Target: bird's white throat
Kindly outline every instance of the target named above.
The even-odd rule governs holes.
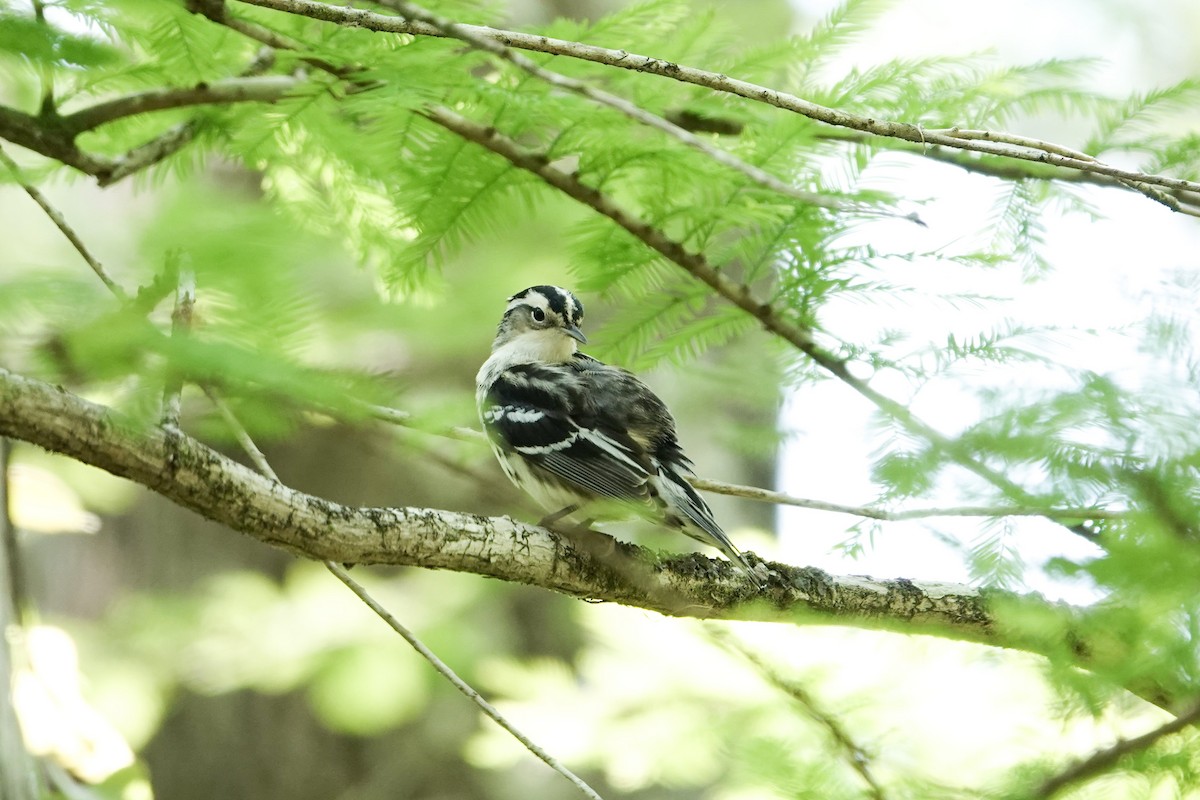
[[[577,344],[575,340],[558,329],[525,331],[495,346],[491,355],[483,365],[477,376],[477,386],[487,386],[504,370],[516,364],[529,363],[563,363],[569,361],[577,351]]]
[[[562,363],[568,361],[577,351],[577,341],[556,327],[539,330],[526,330],[494,348],[491,358],[501,360],[509,364],[536,362]]]

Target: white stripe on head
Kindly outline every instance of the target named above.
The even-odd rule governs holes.
[[[519,306],[529,306],[535,308],[539,308],[545,312],[551,311],[549,300],[540,292],[527,290],[519,294],[510,297],[506,309],[506,313]]]

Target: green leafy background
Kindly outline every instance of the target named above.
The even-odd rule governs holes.
[[[120,308],[15,185],[0,193],[0,364],[155,421],[164,383],[184,379],[184,428],[236,454],[231,434],[195,384],[216,385],[287,484],[348,504],[431,506],[493,515],[528,511],[481,445],[437,436],[446,426],[475,425],[471,383],[507,294],[536,282],[572,285],[585,297],[592,354],[642,371],[678,412],[684,437],[705,475],[769,487],[790,423],[777,417],[789,391],[830,380],[809,360],[621,229],[415,112],[441,103],[544,154],[757,292],[859,372],[912,393],[946,381],[968,388],[980,412],[947,453],[880,413],[870,475],[879,502],[934,501],[950,485],[971,504],[1012,503],[1011,493],[961,477],[954,453],[968,455],[1028,487],[1027,505],[1131,508],[1129,518],[1103,526],[1101,556],[1055,561],[1053,573],[1091,579],[1101,598],[1082,615],[1085,628],[1108,636],[1114,656],[1087,674],[1060,660],[908,635],[800,625],[706,624],[582,602],[460,574],[356,569],[355,576],[520,726],[610,797],[829,798],[875,796],[822,718],[848,730],[886,797],[1023,797],[1072,756],[1162,723],[1165,713],[1115,687],[1149,679],[1186,697],[1200,689],[1196,657],[1199,493],[1193,273],[1183,269],[1133,329],[1086,332],[1012,321],[925,341],[908,330],[830,325],[847,305],[992,310],[1002,301],[963,276],[991,275],[1017,293],[1055,275],[1044,220],[1091,213],[1094,194],[1072,182],[992,181],[993,209],[961,247],[894,252],[871,241],[879,213],[920,213],[923,187],[876,179],[880,168],[904,170],[921,148],[857,135],[697,86],[537,53],[534,62],[603,87],[656,113],[722,120],[738,134],[703,134],[716,145],[803,188],[870,210],[838,214],[795,203],[622,116],[446,39],[384,36],[231,3],[231,14],[298,42],[272,69],[307,69],[304,88],[278,103],[202,107],[130,117],[82,135],[80,146],[111,157],[190,119],[197,139],[165,162],[104,191],[50,161],[19,157],[124,288],[159,294],[157,306]],[[22,541],[38,622],[68,631],[79,651],[84,696],[138,753],[136,762],[97,789],[103,797],[570,797],[573,790],[485,720],[325,572],[206,523],[98,472],[21,447],[16,463],[56,473],[104,523],[95,537],[30,534]],[[936,127],[1018,130],[1033,121],[1073,132],[1072,144],[1106,160],[1197,179],[1196,78],[1128,96],[1095,88],[1096,60],[1053,57],[1014,67],[991,54],[906,57],[849,67],[844,53],[888,21],[888,4],[851,0],[823,16],[768,0],[733,4],[656,0],[553,21],[550,9],[446,1],[435,10],[460,21],[512,26],[695,65],[779,88],[848,112]],[[248,69],[259,45],[172,2],[62,0],[40,25],[20,3],[0,4],[0,99],[33,114],[49,84],[63,114],[119,94],[226,79]],[[1076,797],[1172,797],[1195,791],[1195,734],[1187,732],[1120,764]],[[1023,589],[1026,563],[1002,521],[973,525],[962,555],[977,586]],[[1149,378],[1130,383],[1060,358],[1045,342],[1112,334],[1140,348]],[[771,510],[717,497],[713,504],[740,545],[769,554],[777,548]],[[198,298],[190,337],[169,339],[169,293],[180,268],[195,273]],[[887,525],[843,525],[845,553],[868,552]],[[412,412],[410,428],[368,422],[356,400]],[[1014,604],[1003,624],[1035,632],[1054,623]],[[640,540],[670,551],[690,546],[671,536],[638,530]],[[1022,388],[1020,370],[1044,370],[1055,389]],[[351,81],[307,66],[306,57],[353,69]],[[817,705],[778,688],[751,653]],[[911,266],[933,264],[937,278],[913,281]]]

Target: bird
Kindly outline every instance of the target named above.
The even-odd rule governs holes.
[[[590,515],[581,528],[604,515],[631,516],[630,512],[658,522],[720,551],[760,586],[764,585],[747,558],[734,545],[688,480],[694,468],[678,441],[675,422],[664,402],[634,374],[581,353],[577,347],[588,342],[581,328],[585,307],[571,291],[554,285],[536,285],[510,296],[488,356],[476,376],[476,398],[480,418],[492,449],[507,477],[551,513],[540,522],[545,527],[578,513]]]

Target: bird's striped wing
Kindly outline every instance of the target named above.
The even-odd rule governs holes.
[[[578,372],[586,396],[593,402],[598,427],[605,430],[617,428],[643,453],[650,473],[648,488],[652,501],[669,525],[678,527],[683,533],[705,544],[717,547],[731,559],[750,569],[749,565],[717,522],[708,505],[690,484],[691,464],[678,442],[674,421],[662,400],[633,375],[623,370],[605,365],[586,356],[577,356],[572,367]]]
[[[492,385],[481,407],[481,415],[489,436],[497,446],[583,493],[625,501],[646,502],[649,497],[647,482],[651,475],[651,467],[638,445],[618,430],[606,430],[600,425],[568,368],[560,367],[562,373],[554,375],[555,365],[523,364],[505,370]]]

